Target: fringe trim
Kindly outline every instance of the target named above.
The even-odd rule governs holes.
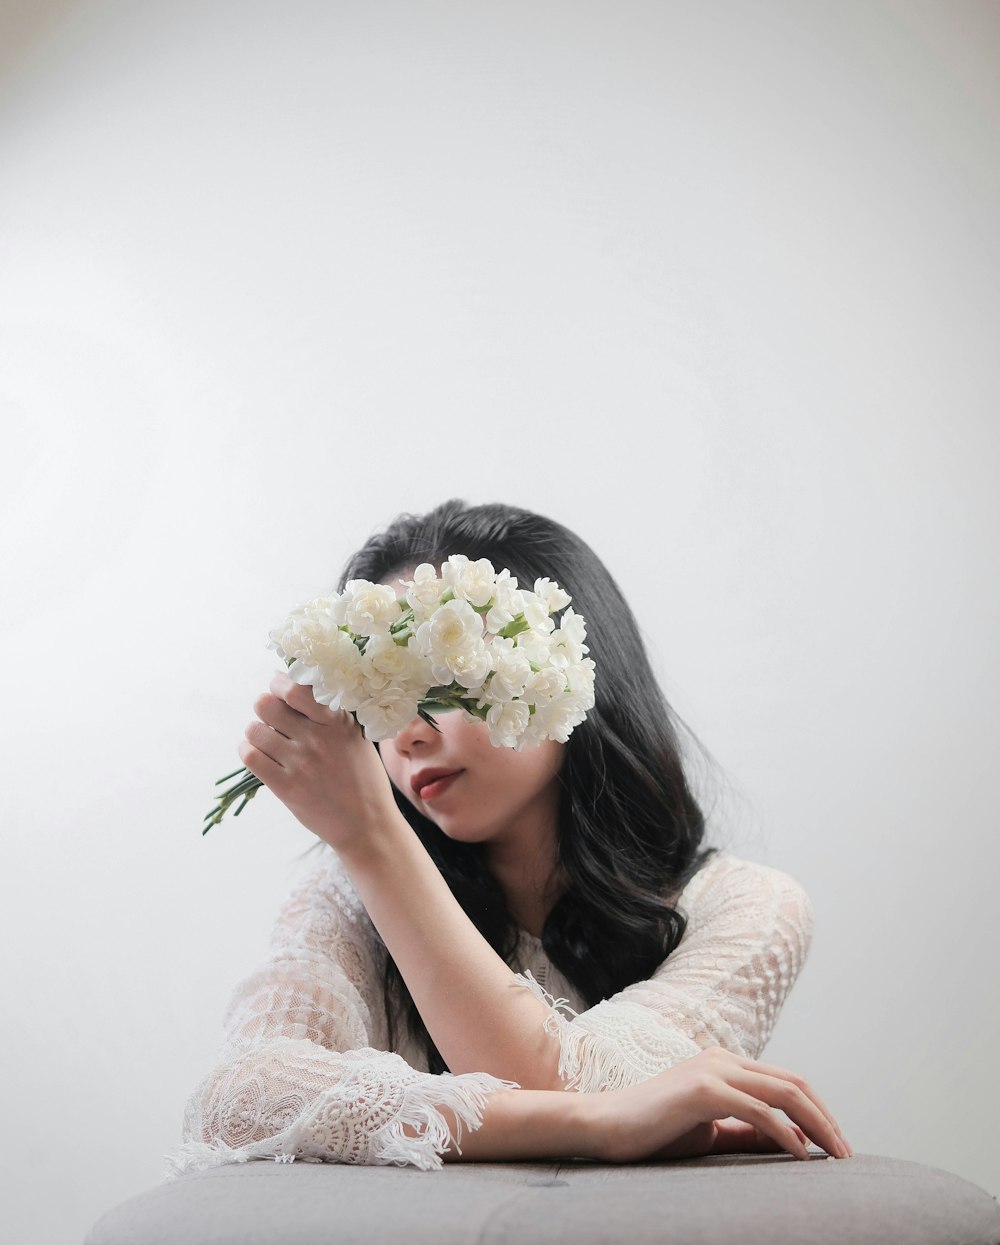
[[[237,1149],[228,1146],[218,1138],[210,1143],[186,1141],[170,1154],[165,1157],[167,1167],[160,1183],[166,1183],[190,1171],[204,1169],[234,1163],[245,1163],[256,1156],[253,1147],[244,1147]]]
[[[530,970],[515,976],[516,983],[528,989],[549,1008],[549,1013],[544,1022],[544,1031],[557,1038],[560,1044],[558,1075],[565,1080],[564,1090],[585,1093],[605,1092],[629,1087],[643,1080],[643,1074],[623,1063],[617,1045],[609,1039],[591,1033],[571,1023],[581,1015],[570,1007],[567,999],[556,999],[537,982]]]
[[[382,1165],[411,1165],[423,1170],[435,1170],[443,1167],[442,1154],[453,1144],[460,1155],[463,1128],[473,1131],[482,1124],[482,1113],[487,1097],[493,1092],[521,1088],[516,1082],[501,1080],[485,1073],[453,1075],[446,1073],[407,1087],[404,1092],[403,1105],[390,1125],[376,1137],[371,1153],[373,1162]],[[453,1133],[442,1113],[442,1108],[452,1113],[455,1123]],[[418,1136],[409,1136],[403,1131],[406,1126],[416,1128]]]
[[[456,1076],[446,1073],[440,1076],[425,1074],[419,1081],[404,1088],[401,1107],[392,1121],[371,1138],[367,1162],[372,1165],[413,1166],[421,1170],[436,1170],[443,1166],[442,1154],[453,1144],[460,1155],[463,1130],[475,1131],[482,1123],[482,1111],[489,1093],[520,1088],[517,1083],[499,1079],[485,1073],[472,1073]],[[302,1124],[294,1123],[275,1136],[238,1148],[230,1147],[217,1137],[210,1143],[188,1140],[166,1157],[167,1168],[161,1182],[167,1183],[188,1172],[259,1159],[271,1159],[276,1162],[349,1162],[334,1154],[321,1156],[297,1153]],[[454,1133],[442,1111],[448,1110],[454,1118]],[[404,1130],[408,1127],[416,1130],[416,1135],[408,1135]]]

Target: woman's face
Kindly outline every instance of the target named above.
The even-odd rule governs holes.
[[[435,716],[438,732],[418,717],[396,736],[379,744],[383,763],[393,785],[423,814],[449,837],[460,841],[490,843],[515,842],[520,836],[554,832],[557,822],[559,794],[559,774],[566,745],[547,740],[538,747],[521,752],[492,746],[486,724],[467,720],[460,711],[449,711]]]
[[[453,710],[435,715],[437,731],[418,717],[393,738],[379,744],[383,763],[393,785],[423,814],[451,838],[465,842],[529,844],[544,837],[555,843],[560,787],[558,777],[566,745],[551,740],[521,752],[491,744],[486,723],[468,720],[461,711]],[[402,581],[413,577],[412,568],[383,579],[401,595],[406,591]]]

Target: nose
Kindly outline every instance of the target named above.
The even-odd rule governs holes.
[[[386,742],[391,743],[399,753],[407,756],[433,750],[436,746],[439,736],[436,730],[418,716],[413,719],[391,740]]]

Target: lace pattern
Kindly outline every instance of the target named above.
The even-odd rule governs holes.
[[[441,1154],[454,1142],[459,1151],[463,1128],[475,1129],[481,1122],[483,1104],[488,1093],[517,1086],[485,1074],[435,1076],[412,1069],[398,1054],[365,1048],[340,1053],[324,1052],[308,1040],[285,1039],[252,1047],[209,1076],[187,1104],[184,1132],[187,1139],[169,1159],[169,1177],[189,1170],[258,1158],[382,1165],[411,1165],[424,1170],[442,1167]]]
[[[806,892],[787,873],[720,853],[712,857],[686,888],[676,904],[689,920],[683,940],[651,979],[633,985],[582,1013],[574,1009],[572,997],[555,998],[527,968],[517,979],[550,1007],[545,1029],[559,1037],[561,1049],[559,1073],[568,1088],[593,1093],[633,1085],[714,1044],[749,1058],[758,1059],[770,1036],[780,1010],[807,957],[815,917]]]
[[[327,850],[323,864],[298,882],[278,915],[267,960],[236,986],[224,1014],[225,1041],[218,1062],[191,1095],[185,1110],[182,1145],[168,1158],[167,1179],[187,1170],[257,1158],[441,1167],[441,1153],[480,1123],[487,1095],[516,1085],[485,1074],[431,1076],[423,1050],[407,1035],[389,1052],[382,986],[385,952],[336,855]],[[549,1006],[545,1027],[561,1041],[560,1073],[568,1089],[591,1093],[637,1083],[714,1044],[757,1058],[808,952],[813,914],[805,892],[786,874],[718,852],[695,877],[677,900],[689,923],[682,942],[649,981],[637,983],[590,1009],[545,955],[539,940],[521,933],[516,978]]]

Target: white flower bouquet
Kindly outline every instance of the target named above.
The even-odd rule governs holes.
[[[594,663],[587,655],[585,620],[570,608],[571,597],[547,577],[535,580],[534,591],[520,589],[508,570],[495,571],[489,560],[452,555],[442,564],[440,577],[430,563],[417,566],[402,598],[391,587],[362,580],[349,581],[344,592],[321,597],[293,610],[280,626],[271,631],[269,647],[280,653],[294,682],[311,686],[316,702],[352,713],[372,742],[392,738],[418,715],[436,729],[433,714],[456,709],[487,724],[492,745],[520,750],[535,747],[544,740],[564,742],[594,704]],[[238,779],[217,797],[217,807],[206,814],[203,834],[238,800],[235,817],[263,784],[245,767],[221,778],[216,785]],[[563,610],[559,623],[551,616]]]

